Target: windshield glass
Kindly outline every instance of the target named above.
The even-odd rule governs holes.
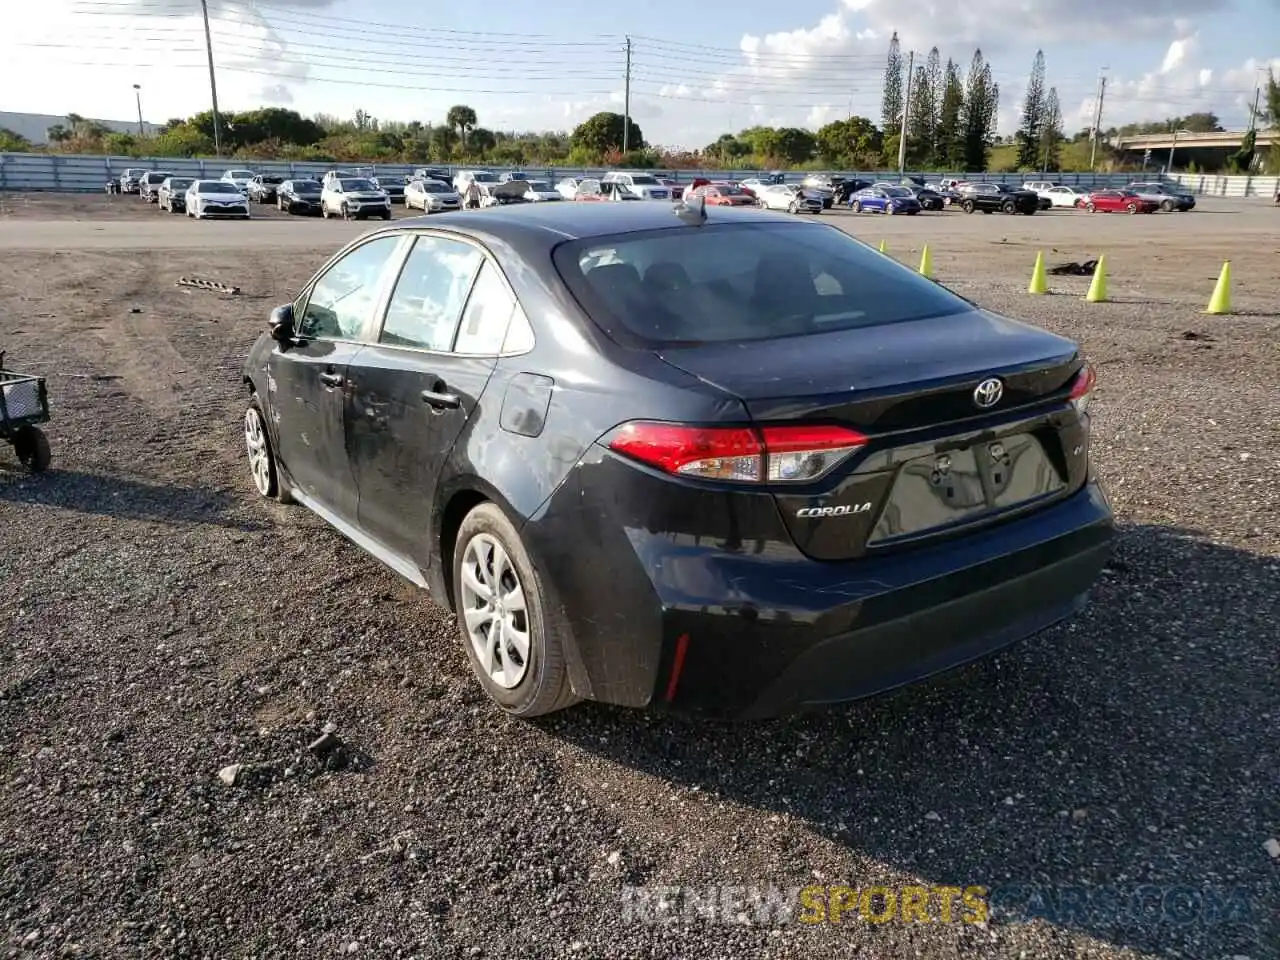
[[[235,185],[228,182],[220,181],[200,181],[197,186],[198,192],[209,194],[232,194],[239,195],[239,191]]]
[[[833,228],[790,224],[718,225],[641,232],[622,236],[568,242],[555,249],[554,258],[557,269],[586,311],[607,330],[619,326],[636,336],[660,344],[763,340],[957,314],[971,309],[969,303]]]
[[[545,181],[538,181],[525,181],[529,184],[528,189],[535,192],[551,192],[553,189],[550,184]]]
[[[474,173],[471,178],[478,182],[495,183],[499,180],[496,175],[487,171],[480,171]]]
[[[255,176],[252,171],[244,170],[233,170],[224,174],[224,178],[237,180],[244,179],[251,179]]]
[[[378,189],[373,183],[366,179],[359,178],[357,179],[343,179],[340,181],[341,189],[346,192],[375,191]]]
[[[450,188],[441,183],[434,181],[420,181],[421,188],[424,192],[439,193],[447,193],[452,192]]]
[[[161,183],[170,177],[170,174],[162,172],[154,172],[148,174],[146,179],[148,183]]]
[[[902,187],[889,186],[884,188],[884,192],[889,196],[894,197],[909,197],[914,195],[909,189]]]
[[[278,185],[283,182],[283,178],[276,175],[263,175],[260,181],[265,184]]]
[[[318,182],[312,181],[292,181],[292,188],[295,193],[317,193],[321,192],[321,186]]]
[[[631,180],[633,185],[660,185],[656,177],[651,175],[631,175]]]
[[[194,181],[191,179],[178,179],[170,178],[168,182],[171,190],[186,190]]]

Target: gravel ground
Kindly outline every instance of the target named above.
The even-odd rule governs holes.
[[[1217,203],[1190,215],[877,218],[835,214],[833,220],[913,263],[927,238],[940,278],[983,305],[1079,338],[1099,368],[1094,454],[1124,530],[1115,560],[1083,616],[998,656],[929,684],[829,713],[751,725],[710,725],[587,704],[537,724],[509,720],[489,707],[471,678],[451,618],[305,511],[256,499],[241,458],[239,364],[266,318],[354,228],[340,224],[196,224],[139,209],[130,198],[8,197],[0,198],[0,349],[50,378],[54,470],[33,479],[0,450],[0,725],[0,944],[10,956],[241,957],[741,958],[745,957],[1264,958],[1280,956],[1280,863],[1263,845],[1280,834],[1280,490],[1280,336],[1275,214],[1259,205]],[[623,885],[987,885],[1012,905],[986,923],[646,924],[622,921]],[[1023,293],[1037,247],[1053,261],[1109,254],[1115,303],[1083,304],[1084,279],[1052,278],[1053,296]],[[1165,893],[1163,919],[1062,909],[1076,887]],[[1224,258],[1235,266],[1238,316],[1200,314]],[[173,286],[178,275],[232,281],[244,290],[237,298]],[[317,761],[306,749],[330,724],[343,745]],[[218,772],[238,763],[241,776],[229,787]]]

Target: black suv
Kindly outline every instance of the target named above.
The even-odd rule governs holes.
[[[966,184],[959,188],[959,204],[966,213],[972,213],[979,210],[987,215],[998,211],[1008,214],[1021,213],[1027,215],[1034,215],[1041,205],[1038,194],[1029,190],[1019,189],[996,183]]]

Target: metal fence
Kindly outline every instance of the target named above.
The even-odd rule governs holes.
[[[248,166],[260,173],[272,173],[287,177],[321,177],[328,169],[373,166],[379,174],[393,176],[410,174],[416,165],[390,164],[378,165],[275,161],[241,162],[220,160],[0,153],[0,190],[71,192],[102,191],[108,180],[116,179],[129,167],[168,171],[177,176],[218,179],[225,170]],[[1181,174],[1171,177],[1201,195],[1230,197],[1271,196],[1276,192],[1278,180],[1274,177],[1224,177]],[[1120,186],[1141,178],[1138,174],[1084,174],[1062,173],[1049,178],[1063,184],[1094,188]],[[524,173],[554,181],[568,177],[597,176],[605,172],[603,168],[522,167]],[[686,183],[696,176],[737,179],[760,175],[758,170],[687,171],[648,171]],[[967,173],[953,175],[964,179],[1018,184],[1038,176],[1024,174]],[[896,179],[896,173],[865,171],[828,171],[833,174],[869,179]],[[787,173],[788,181],[801,179],[803,172]],[[940,174],[912,174],[936,181]],[[463,168],[446,165],[435,165],[451,171]],[[514,168],[490,167],[495,173]]]

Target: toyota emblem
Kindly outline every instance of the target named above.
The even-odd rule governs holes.
[[[988,378],[980,383],[973,391],[973,400],[976,406],[983,409],[991,408],[999,402],[1003,394],[1003,383],[997,378]]]

